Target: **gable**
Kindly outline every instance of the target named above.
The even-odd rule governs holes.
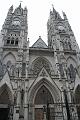
[[[39,39],[32,45],[32,47],[37,48],[48,48],[46,44],[39,35]]]

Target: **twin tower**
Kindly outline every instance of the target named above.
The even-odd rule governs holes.
[[[80,51],[73,32],[67,18],[66,14],[63,11],[63,19],[60,15],[54,8],[50,12],[50,16],[47,23],[48,41],[48,45],[44,42],[40,36],[39,37],[37,41],[30,47],[29,46],[28,32],[27,13],[28,12],[26,7],[23,9],[20,4],[15,10],[13,10],[13,6],[10,7],[6,18],[4,23],[2,27],[0,38],[1,43],[0,48],[0,120],[79,120],[80,118]]]

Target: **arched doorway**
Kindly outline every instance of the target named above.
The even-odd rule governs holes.
[[[77,109],[77,112],[79,120],[80,120],[80,85],[78,85],[75,91],[75,101]]]
[[[11,92],[6,84],[4,84],[0,89],[0,120],[9,120],[10,114],[10,109],[11,111],[10,107],[11,109],[11,103],[12,105],[11,101],[12,103],[11,98]]]
[[[45,119],[50,120],[54,120],[55,119],[54,116],[54,108],[53,104],[54,104],[53,98],[50,92],[46,87],[47,86],[42,85],[44,86],[41,86],[39,90],[37,91],[34,102],[35,108],[35,112],[34,110],[35,114],[35,120],[44,120]]]

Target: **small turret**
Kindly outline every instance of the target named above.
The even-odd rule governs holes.
[[[59,38],[55,39],[58,32],[57,23],[60,21],[61,22],[62,20],[61,16],[60,15],[54,8],[54,6],[52,11],[50,10],[50,16],[48,20],[48,23],[47,23],[47,29],[48,29],[48,46],[49,48],[53,48],[55,45],[54,45],[54,40],[56,45],[57,45],[57,49],[59,46],[56,41],[57,41],[57,39],[59,39]],[[55,39],[55,40],[54,39]],[[58,41],[59,41],[59,40]],[[59,43],[59,42],[58,43]]]
[[[18,16],[19,15],[23,15],[23,8],[21,6],[21,2],[20,5],[15,9],[14,14]]]
[[[65,12],[62,11],[64,19],[65,20],[67,20],[67,16],[66,16]]]
[[[23,11],[23,14],[26,15],[27,15],[28,11],[26,6]]]
[[[59,13],[55,10],[54,6],[53,5],[53,9],[54,10],[50,11],[50,17],[51,17],[55,20],[62,19]]]
[[[13,5],[9,8],[8,15],[11,14],[12,14],[13,10]]]

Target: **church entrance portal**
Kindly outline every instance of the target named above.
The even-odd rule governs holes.
[[[55,120],[54,115],[54,103],[53,98],[51,94],[48,89],[44,86],[42,86],[38,91],[36,95],[34,103],[35,105],[35,120]]]
[[[6,84],[4,84],[0,89],[0,120],[9,120],[10,115],[10,111],[11,101],[10,96],[11,94]]]

